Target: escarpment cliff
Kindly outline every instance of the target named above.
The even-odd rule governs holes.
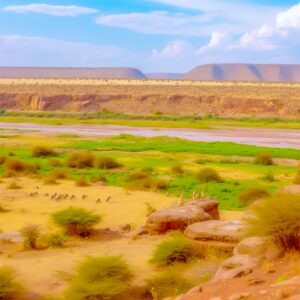
[[[164,114],[191,115],[197,115],[216,114],[222,116],[256,116],[279,117],[300,117],[300,85],[284,84],[279,85],[257,84],[252,85],[240,84],[220,84],[204,83],[200,85],[186,84],[163,84],[165,83],[155,84],[144,81],[137,84],[132,83],[112,84],[99,83],[95,84],[64,84],[60,82],[40,82],[36,85],[31,80],[27,83],[21,83],[5,84],[0,82],[0,109],[10,110],[35,111],[96,112],[104,109],[114,112],[130,114],[150,114],[158,111]]]

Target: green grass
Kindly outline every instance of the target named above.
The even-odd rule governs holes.
[[[182,152],[228,156],[233,156],[254,157],[261,152],[268,151],[274,158],[283,158],[300,159],[300,150],[285,148],[273,148],[239,144],[230,142],[198,142],[185,140],[177,138],[163,137],[153,137],[151,138],[137,137],[129,135],[122,135],[114,137],[108,138],[99,141],[89,140],[74,141],[68,142],[61,147],[73,149],[97,151],[120,151],[133,152],[154,151],[158,151],[167,153]]]

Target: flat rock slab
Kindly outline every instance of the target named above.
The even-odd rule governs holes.
[[[197,240],[204,241],[216,241],[232,243],[236,243],[240,241],[243,236],[243,232],[244,224],[239,221],[227,221],[209,220],[211,221],[200,222],[192,224],[187,227],[185,231],[185,235],[190,238]]]
[[[22,243],[24,239],[21,233],[19,232],[5,232],[0,234],[0,241],[7,241],[13,243]]]
[[[184,230],[190,224],[197,222],[201,222],[209,220],[218,219],[219,217],[218,202],[213,201],[209,200],[196,200],[191,202],[186,205],[167,209],[162,210],[152,213],[148,218],[145,225],[146,230],[151,234],[161,234],[171,230]]]

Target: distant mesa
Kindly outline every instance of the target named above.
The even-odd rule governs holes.
[[[208,65],[201,65],[192,70],[181,77],[181,79],[190,80],[217,81],[248,81],[255,82],[253,81],[262,82],[300,82],[300,65],[290,65],[268,64],[210,64]]]
[[[142,72],[137,69],[133,68],[62,68],[30,67],[0,67],[0,78],[54,78],[69,79],[73,78],[86,79],[145,79],[146,77]]]

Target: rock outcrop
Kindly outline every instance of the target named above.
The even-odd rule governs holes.
[[[147,218],[145,226],[146,230],[151,234],[162,234],[168,231],[173,230],[184,230],[189,225],[197,222],[201,222],[209,220],[215,220],[219,219],[218,202],[213,201],[209,200],[195,200],[183,206],[166,209],[158,211],[153,213]]]

